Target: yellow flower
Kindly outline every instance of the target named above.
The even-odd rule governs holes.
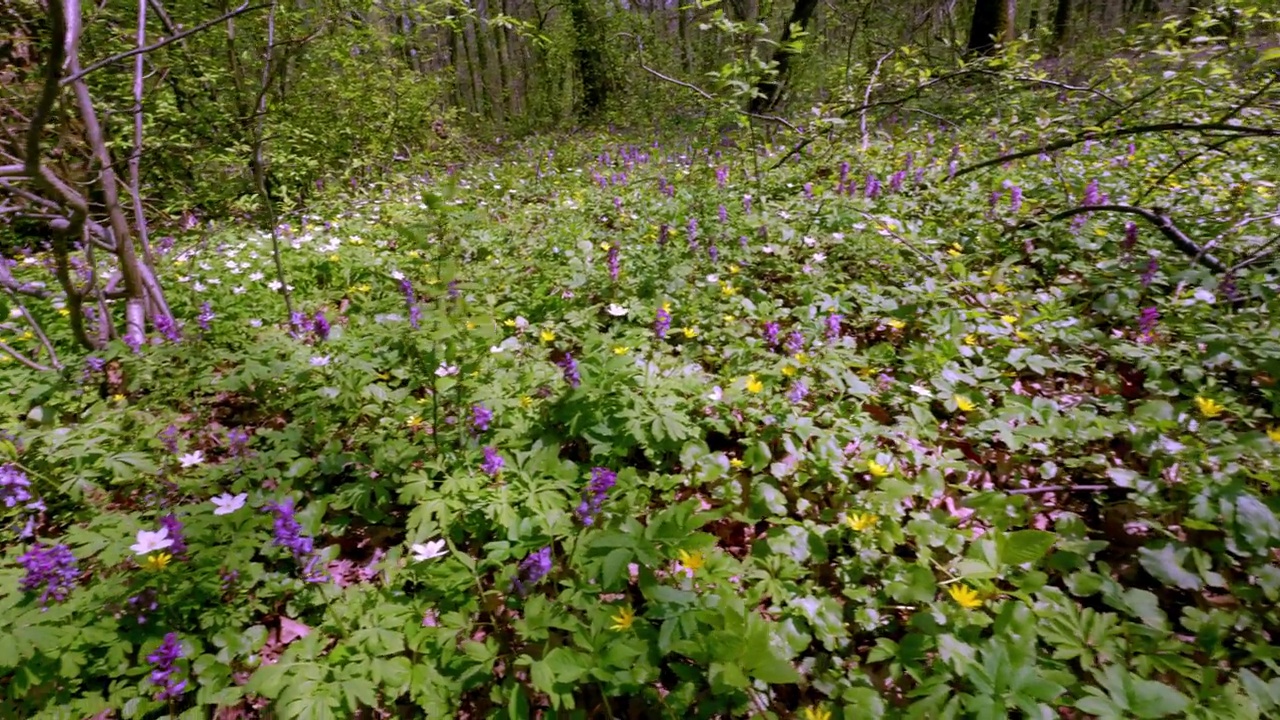
[[[905,327],[905,322],[895,318],[890,318],[892,319],[887,320],[885,324],[892,328],[897,329],[901,329]]]
[[[744,463],[743,459],[737,458],[732,458],[729,462],[731,466],[735,468],[739,468],[743,467]],[[1280,440],[1277,441],[1280,442]]]
[[[806,353],[801,352],[796,354],[794,359],[801,365],[805,365],[808,361],[808,357]]]
[[[407,252],[409,257],[417,258],[420,257],[420,252],[415,249]]]
[[[983,602],[979,597],[977,592],[968,586],[956,584],[948,588],[948,594],[957,604],[966,609],[975,609],[981,607]]]
[[[978,343],[978,338],[973,334],[969,334],[964,337],[963,341],[965,345],[972,346],[976,346]]]
[[[956,394],[953,399],[958,409],[963,412],[967,412],[971,411],[976,407],[972,400],[962,395]]]
[[[23,333],[20,337],[20,339],[25,341],[34,339],[34,334],[28,330]]]
[[[626,346],[616,346],[612,348],[614,355],[624,355],[631,349]]]
[[[691,338],[695,337],[698,333],[697,329],[692,327],[683,327],[682,332],[685,338]]]
[[[630,607],[622,607],[617,614],[610,617],[614,624],[609,628],[619,632],[623,632],[631,630],[635,617],[634,612]]]
[[[889,473],[889,469],[885,466],[873,460],[868,462],[868,472],[874,477],[886,477]]]
[[[328,260],[332,262],[337,262],[340,260],[340,256],[337,254],[332,254],[328,256]]]
[[[736,264],[730,264],[728,268],[730,274],[738,274],[740,270],[739,266]]]
[[[160,571],[165,569],[172,558],[170,554],[162,552],[155,555],[148,556],[144,562],[144,566],[149,570]]]
[[[540,333],[540,337],[543,342],[546,343],[552,342],[556,336],[554,332],[549,330],[542,330]]]
[[[797,369],[792,366],[788,365],[783,367],[781,372],[784,376],[791,377],[797,373]]]
[[[803,720],[831,720],[832,716],[830,711],[823,709],[818,706],[810,706],[803,709],[802,714]]]
[[[762,391],[763,387],[763,383],[756,378],[755,374],[750,374],[747,379],[745,386],[747,391],[754,394]]]
[[[524,408],[530,408],[533,404],[533,398],[530,396],[523,396],[520,400],[520,405]]]
[[[1015,331],[1015,336],[1024,341],[1030,340],[1030,335],[1022,330]]]
[[[948,250],[948,253],[952,256],[958,256],[962,254],[963,248],[959,243],[953,243]]]
[[[858,532],[863,532],[875,526],[878,521],[878,516],[868,513],[854,513],[846,516],[845,520],[851,529]]]
[[[737,318],[732,315],[724,315],[722,319],[727,324],[731,324],[736,322]]]
[[[6,363],[11,361],[11,357],[6,354],[0,354],[0,363]]]
[[[70,315],[70,309],[63,307],[65,308],[59,308],[58,311],[59,315],[66,317]]]
[[[1002,315],[1000,319],[1005,323],[1011,325],[1017,322],[1018,318],[1013,315],[1006,314]]]
[[[702,552],[698,551],[691,553],[681,549],[678,553],[680,564],[690,571],[695,573],[705,565],[705,559]]]
[[[1280,426],[1273,426],[1266,431],[1268,438],[1274,442],[1280,443]]]
[[[124,402],[126,399],[126,395],[118,393],[112,396],[112,400],[116,402]]]
[[[466,329],[470,331],[476,329],[477,325],[473,322],[469,321],[467,322],[466,323]]]
[[[1196,396],[1195,401],[1201,414],[1207,418],[1213,418],[1218,416],[1225,410],[1225,406],[1210,398],[1206,398],[1201,396]]]
[[[727,296],[731,296],[735,295],[739,291],[730,283],[723,283],[721,286],[721,291],[723,295]]]
[[[995,285],[994,288],[997,293],[1005,293],[1009,291],[1009,287],[1006,283],[1000,282]]]
[[[600,249],[603,250],[608,251],[610,248],[610,244],[607,242],[602,242],[600,245]]]
[[[411,429],[416,430],[423,425],[423,420],[419,417],[415,415],[409,417],[406,421],[406,426]]]
[[[503,322],[504,326],[509,327],[515,327],[516,323],[515,319],[508,319]]]

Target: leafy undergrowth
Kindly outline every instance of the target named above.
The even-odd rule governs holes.
[[[0,715],[7,717],[379,717],[1236,718],[1265,717],[1280,708],[1276,650],[1280,528],[1271,491],[1280,454],[1275,377],[1280,376],[1280,302],[1265,263],[1223,276],[1193,261],[1142,219],[1101,211],[1048,222],[1052,213],[1078,205],[1135,202],[1148,190],[1206,239],[1231,229],[1215,253],[1246,257],[1269,237],[1253,219],[1275,211],[1275,147],[1187,164],[1173,179],[1160,177],[1185,156],[1161,138],[1090,143],[948,179],[953,171],[1019,144],[978,125],[971,133],[912,127],[861,152],[802,154],[755,185],[749,156],[597,137],[529,148],[283,228],[284,261],[298,315],[284,323],[267,234],[229,227],[190,233],[159,260],[173,306],[187,321],[134,352],[122,342],[56,377],[0,364],[8,428],[1,490],[10,522],[0,588]],[[44,256],[23,259],[14,272],[39,275]],[[1014,140],[1053,130],[1029,120]]]

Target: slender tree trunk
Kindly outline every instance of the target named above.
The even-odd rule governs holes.
[[[1004,11],[1001,24],[1001,35],[1005,44],[1014,42],[1018,38],[1017,21],[1017,0],[1004,0]]]
[[[1065,44],[1070,24],[1072,4],[1072,0],[1057,0],[1053,22],[1053,39],[1055,49],[1060,51]]]
[[[792,37],[792,28],[797,27],[802,31],[806,29],[818,5],[818,0],[797,0],[779,42],[778,50],[774,53],[775,71],[773,76],[762,79],[756,88],[757,94],[750,102],[748,108],[751,112],[760,113],[773,108],[780,101],[787,82],[796,53],[788,47]]]
[[[1000,36],[1000,30],[1003,0],[976,0],[970,27],[967,51],[971,54],[987,55],[992,53],[995,48],[995,39]]]
[[[583,99],[582,110],[584,115],[594,115],[604,108],[608,98],[610,85],[601,50],[599,34],[594,30],[598,23],[588,8],[588,0],[569,0],[568,7],[575,36],[575,46],[574,55],[583,88]]]

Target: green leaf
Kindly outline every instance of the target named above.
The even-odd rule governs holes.
[[[1182,567],[1188,551],[1187,547],[1177,549],[1171,544],[1166,544],[1157,550],[1146,548],[1138,548],[1139,562],[1146,571],[1162,583],[1188,590],[1199,590],[1202,585],[1201,578]]]
[[[1057,538],[1055,533],[1038,530],[1020,530],[1000,536],[999,559],[1002,564],[1019,565],[1027,563],[1034,563],[1043,557],[1053,545]]]
[[[1132,710],[1138,718],[1160,718],[1183,712],[1190,703],[1189,699],[1184,695],[1170,686],[1155,681],[1135,679],[1133,683],[1132,698]]]

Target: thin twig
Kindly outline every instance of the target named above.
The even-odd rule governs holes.
[[[40,364],[30,359],[4,342],[0,341],[0,351],[5,353],[24,365],[34,370],[44,372],[52,372],[53,369]]]
[[[863,109],[860,115],[860,129],[862,137],[862,149],[864,153],[869,149],[870,143],[867,121],[867,108],[872,92],[875,87],[882,64],[896,52],[896,48],[888,51],[877,59],[870,74],[864,94]]]
[[[1007,494],[1014,495],[1027,495],[1066,491],[1095,492],[1109,490],[1113,486],[1105,485],[1052,485],[1030,488],[1023,488],[1009,489],[1002,491]]]
[[[1226,266],[1216,257],[1207,253],[1207,247],[1202,247],[1179,229],[1169,216],[1157,210],[1150,210],[1133,206],[1108,204],[1083,206],[1061,211],[1050,218],[1051,223],[1076,215],[1095,212],[1116,212],[1137,215],[1154,225],[1158,230],[1195,263],[1219,273],[1226,272]]]

